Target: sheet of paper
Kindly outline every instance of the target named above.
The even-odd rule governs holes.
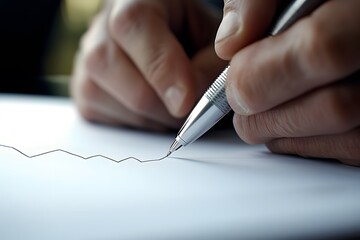
[[[265,238],[282,239],[338,236],[360,234],[360,169],[329,161],[322,161],[270,154],[264,146],[249,146],[243,143],[231,132],[214,132],[183,149],[163,161],[143,163],[132,160],[117,163],[101,157],[86,159],[58,151],[30,159],[12,148],[0,147],[0,239],[244,239]],[[0,144],[14,147],[29,156],[52,150],[62,149],[84,157],[100,155],[119,160],[132,156],[142,159],[151,159],[161,157],[167,152],[175,134],[159,134],[92,124],[81,119],[70,100],[53,98],[10,95],[0,95]]]

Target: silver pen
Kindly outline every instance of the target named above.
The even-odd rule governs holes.
[[[221,119],[232,110],[231,109],[228,103],[225,92],[225,85],[228,71],[230,67],[229,65],[210,87],[202,97],[191,113],[178,133],[175,140],[171,146],[167,155],[168,156],[180,148],[189,144],[196,140],[216,124]],[[271,36],[277,35],[290,27],[297,20],[311,13],[315,9],[322,4],[326,0],[294,0],[280,17],[270,32]]]

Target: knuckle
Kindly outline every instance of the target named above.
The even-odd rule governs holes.
[[[326,25],[321,21],[315,19],[317,18],[313,18],[306,21],[303,25],[304,29],[307,33],[303,43],[302,49],[304,49],[305,62],[308,64],[308,68],[315,69],[325,75],[319,77],[332,77],[340,75],[346,71],[347,65],[343,58],[343,52],[339,43],[341,37],[331,33]]]
[[[245,116],[238,120],[237,126],[239,130],[239,133],[245,142],[253,144],[259,144],[268,142],[275,138],[288,137],[294,136],[299,130],[299,126],[291,122],[285,112],[283,113],[276,111],[267,111],[269,112],[260,113],[255,115],[249,116]]]
[[[265,119],[264,124],[267,134],[272,137],[292,137],[297,134],[300,130],[300,125],[293,121],[292,117],[288,114],[292,114],[287,111],[281,110],[273,110],[263,113]]]
[[[109,30],[112,35],[118,37],[125,36],[131,32],[131,31],[140,30],[141,26],[139,19],[140,20],[146,12],[148,10],[144,3],[140,1],[131,1],[133,2],[121,6],[121,10],[120,8],[114,9],[110,17],[109,26]]]
[[[105,66],[107,65],[107,52],[108,52],[106,43],[104,42],[100,42],[95,45],[94,45],[85,52],[84,57],[84,65],[86,72],[90,74],[91,75],[96,75],[98,76],[103,74],[105,70]]]

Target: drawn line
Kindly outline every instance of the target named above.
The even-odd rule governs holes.
[[[171,154],[168,154],[162,158],[145,160],[141,160],[135,157],[129,157],[122,159],[119,160],[102,155],[95,155],[87,157],[82,156],[62,149],[57,149],[37,154],[33,155],[29,155],[12,146],[11,146],[0,144],[0,147],[12,149],[13,150],[28,158],[36,158],[45,155],[51,154],[57,152],[62,152],[84,160],[89,160],[95,158],[101,158],[117,163],[119,163],[130,160],[134,160],[139,162],[142,163],[152,162],[161,161],[168,157]]]

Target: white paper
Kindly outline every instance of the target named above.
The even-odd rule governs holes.
[[[214,132],[177,152],[170,158],[158,162],[140,163],[134,160],[116,163],[100,157],[87,160],[61,152],[57,152],[29,159],[13,149],[0,147],[0,239],[252,239],[281,239],[340,236],[360,233],[360,169],[333,162],[298,158],[271,154],[264,146],[249,146],[241,142],[234,133]],[[86,157],[100,154],[118,160],[132,156],[143,159],[161,158],[167,151],[174,138],[174,134],[159,134],[92,124],[81,119],[70,100],[44,97],[28,97],[13,95],[0,95],[0,144],[16,147],[28,156],[51,150],[62,149]]]

